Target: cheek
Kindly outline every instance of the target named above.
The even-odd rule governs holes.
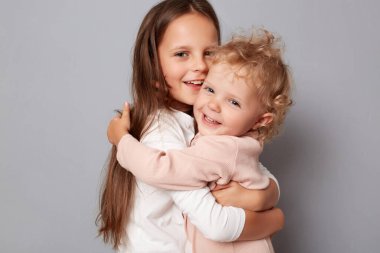
[[[163,72],[164,76],[166,82],[169,87],[175,88],[175,84],[177,83],[177,79],[178,79],[176,75],[174,74],[176,73],[175,69],[171,69],[167,68],[164,70],[163,68]]]
[[[169,69],[166,69],[169,71],[164,72],[165,74],[165,78],[168,80],[172,80],[176,81],[181,80],[183,75],[183,72],[180,67],[179,69],[178,66],[173,66]]]
[[[253,129],[253,127],[255,123],[255,119],[250,115],[246,115],[245,118],[242,117],[241,119],[245,119],[245,120],[241,122],[242,128],[243,129],[246,131],[249,131],[252,127]]]
[[[165,77],[167,76],[169,77],[173,75],[173,73],[176,73],[177,71],[178,65],[173,62],[173,61],[166,59],[162,59],[162,61],[160,61],[162,71]]]
[[[246,128],[247,124],[248,126],[247,116],[240,113],[238,113],[234,110],[230,110],[225,110],[226,116],[227,117],[228,117],[230,124],[231,124],[238,128]]]
[[[205,104],[205,99],[201,92],[202,91],[198,91],[197,96],[195,100],[194,106],[194,110],[195,109],[203,107],[201,106]]]
[[[206,61],[206,66],[205,73],[208,74],[210,66],[212,65],[211,62],[212,62],[211,59],[206,59],[205,63]]]

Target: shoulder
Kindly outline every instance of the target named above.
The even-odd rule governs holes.
[[[239,149],[243,149],[248,150],[252,152],[261,152],[263,148],[259,141],[252,137],[248,136],[243,136],[239,137],[232,137],[236,140],[235,141],[239,147]]]
[[[158,127],[164,127],[170,129],[194,128],[193,118],[185,113],[179,111],[167,109],[160,109],[156,114],[154,117],[151,128]]]
[[[219,149],[229,149],[230,151],[235,150],[243,150],[251,152],[261,152],[262,148],[259,142],[255,139],[251,137],[247,136],[238,137],[234,136],[222,135],[211,135],[209,136],[199,136],[196,140],[194,145],[201,146],[206,146]]]
[[[161,109],[154,115],[148,129],[141,140],[144,144],[158,148],[162,150],[171,149],[183,148],[187,146],[189,141],[188,142],[189,136],[193,137],[194,131],[185,132],[182,125],[183,123],[180,119],[175,111],[165,109]]]
[[[149,123],[149,124],[146,131],[144,135],[144,137],[154,134],[155,134],[159,131],[165,130],[170,131],[174,131],[177,129],[180,122],[174,117],[171,112],[165,109],[161,109],[156,112],[156,114],[150,116]]]
[[[194,141],[193,146],[209,148],[215,150],[230,150],[230,151],[237,148],[237,144],[233,137],[232,136],[222,135],[213,135],[203,136],[197,135],[194,139]]]
[[[233,143],[234,141],[232,136],[224,135],[203,135],[197,134],[195,138],[197,144],[198,143]]]

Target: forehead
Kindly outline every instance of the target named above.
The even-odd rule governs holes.
[[[161,43],[164,43],[172,47],[179,47],[190,44],[194,42],[201,44],[207,44],[209,47],[209,44],[216,45],[218,36],[217,31],[215,27],[213,22],[209,18],[198,13],[194,12],[183,15],[173,20],[168,26],[165,32]]]
[[[213,85],[218,86],[222,86],[228,89],[230,93],[245,92],[251,96],[252,92],[256,93],[256,87],[251,79],[247,69],[232,65],[225,62],[219,62],[221,63],[216,63],[210,66],[209,72],[206,79],[207,83]]]
[[[224,62],[216,63],[210,66],[208,76],[207,74],[206,81],[207,83],[213,85],[217,85],[217,86],[221,85],[228,89],[230,93],[246,93],[246,95],[251,96],[253,92],[255,95],[257,92],[257,84],[252,77],[247,68],[242,67],[229,64]]]
[[[247,84],[251,83],[249,79],[250,75],[247,68],[241,67],[237,65],[233,65],[226,62],[219,62],[211,65],[209,71],[208,77],[210,78],[223,79],[227,82],[236,83],[242,83]]]

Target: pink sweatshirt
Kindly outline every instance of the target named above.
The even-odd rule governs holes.
[[[176,190],[189,190],[203,187],[208,184],[212,189],[217,184],[225,184],[232,180],[238,182],[244,187],[252,189],[263,189],[267,187],[269,183],[269,178],[260,171],[259,164],[259,156],[262,151],[262,148],[258,141],[248,136],[240,137],[217,135],[219,136],[203,136],[197,135],[193,141],[191,147],[180,150],[170,150],[166,152],[147,147],[128,134],[123,137],[118,145],[117,159],[121,165],[129,170],[139,179],[149,184],[162,188]],[[193,253],[214,252],[258,252],[262,253],[273,252],[272,245],[269,238],[255,241],[233,242],[217,242],[206,239],[185,217],[186,230],[188,237],[192,244]]]

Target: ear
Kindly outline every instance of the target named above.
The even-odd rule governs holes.
[[[255,130],[256,130],[261,127],[264,127],[268,125],[272,122],[274,117],[273,113],[265,113],[258,117],[258,119],[254,125],[252,129]]]

